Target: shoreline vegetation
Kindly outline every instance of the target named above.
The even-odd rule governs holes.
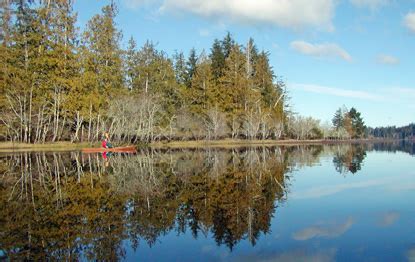
[[[294,139],[278,140],[255,140],[233,139],[209,140],[198,140],[176,141],[157,141],[146,144],[140,144],[136,146],[139,148],[154,148],[161,149],[159,148],[173,149],[182,148],[186,149],[193,148],[202,148],[206,147],[215,148],[232,148],[245,147],[268,146],[292,146],[303,145],[336,144],[361,143],[384,142],[399,141],[403,139],[366,138],[368,139],[357,139],[335,140],[322,139],[308,140],[298,140]],[[86,147],[100,148],[100,143],[90,143],[86,142],[80,143],[71,143],[67,141],[62,141],[60,142],[53,142],[41,144],[16,143],[6,142],[0,142],[0,153],[32,151],[76,151]]]
[[[415,124],[402,127],[368,128],[365,124],[362,113],[353,107],[342,106],[335,113],[331,122],[297,114],[291,107],[289,91],[277,68],[273,67],[270,61],[271,53],[256,45],[254,39],[250,38],[245,42],[238,42],[229,31],[222,39],[214,39],[209,49],[203,50],[191,49],[187,51],[179,50],[170,55],[148,39],[141,47],[131,36],[126,48],[122,48],[122,31],[117,26],[115,19],[118,10],[114,4],[104,6],[101,12],[91,17],[80,32],[77,28],[77,15],[73,10],[73,0],[57,1],[6,1],[2,6],[5,11],[4,20],[4,38],[0,38],[0,56],[2,60],[0,83],[0,141],[19,142],[7,147],[45,149],[50,142],[58,150],[78,149],[78,143],[87,142],[86,146],[97,145],[107,131],[113,144],[150,144],[161,147],[177,147],[280,144],[318,143],[327,139],[346,140],[376,137],[387,137],[400,138],[415,137]],[[162,141],[178,141],[166,143]]]

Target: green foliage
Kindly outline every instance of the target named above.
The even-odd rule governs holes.
[[[40,2],[20,1],[2,3],[5,11],[2,22],[4,29],[1,36],[1,56],[2,60],[0,105],[2,125],[0,131],[4,139],[26,142],[43,142],[50,140],[90,141],[99,139],[102,132],[108,130],[119,139],[137,139],[143,126],[143,115],[131,116],[137,129],[135,133],[119,126],[123,118],[115,108],[122,105],[123,100],[132,107],[131,112],[142,112],[133,105],[145,101],[157,101],[157,105],[151,108],[158,112],[146,112],[158,121],[144,124],[153,128],[148,135],[153,138],[179,138],[180,129],[179,116],[183,111],[189,114],[197,126],[194,137],[230,137],[246,137],[247,127],[251,138],[281,137],[275,133],[284,125],[286,99],[283,82],[277,80],[269,61],[269,52],[258,52],[253,39],[249,39],[245,47],[237,43],[229,32],[222,40],[215,40],[209,53],[202,52],[198,55],[195,49],[191,49],[188,58],[177,52],[171,58],[150,41],[138,48],[135,39],[130,38],[126,50],[119,48],[122,35],[115,22],[118,8],[113,4],[104,6],[101,13],[93,16],[87,23],[85,29],[79,37],[76,26],[76,16],[72,10],[73,0]]]
[[[191,86],[192,79],[196,72],[197,68],[197,62],[198,58],[196,52],[196,51],[193,47],[190,51],[189,57],[188,58],[186,62],[185,73],[186,71],[185,78],[185,84],[189,89]]]
[[[87,89],[98,93],[104,97],[98,101],[97,107],[104,106],[111,96],[123,87],[122,63],[121,56],[121,51],[119,47],[119,43],[121,39],[121,32],[117,30],[114,19],[116,14],[114,7],[109,5],[102,8],[102,14],[96,15],[88,22],[86,30],[83,34],[82,58],[84,59],[83,68],[85,79],[87,83]],[[91,73],[93,81],[89,82],[89,77]]]
[[[177,83],[182,86],[185,85],[186,81],[186,63],[183,52],[178,53],[177,50],[173,56],[174,66],[174,67],[176,79]]]
[[[333,125],[336,130],[339,130],[343,128],[346,130],[351,138],[360,138],[364,137],[366,131],[366,127],[364,124],[363,118],[361,117],[361,113],[352,107],[349,111],[344,107],[338,109],[335,114],[332,120]]]
[[[223,75],[223,70],[225,66],[225,56],[221,43],[218,39],[215,39],[212,46],[210,55],[209,55],[211,62],[211,69],[213,77],[212,77],[216,85],[219,84],[219,80]]]
[[[130,91],[133,90],[137,89],[139,86],[138,80],[140,75],[138,70],[137,68],[139,64],[138,58],[138,54],[136,48],[137,48],[135,40],[131,37],[128,43],[128,45],[127,49],[124,54],[124,66],[125,82],[126,86]]]
[[[384,138],[403,139],[414,139],[415,137],[415,124],[411,124],[406,126],[400,127],[393,126],[385,127],[367,128],[367,130],[368,136],[380,138]]]
[[[339,108],[335,113],[334,118],[333,116],[332,122],[333,126],[337,129],[341,128],[343,125],[343,114],[341,108]]]
[[[351,118],[353,130],[353,137],[356,138],[360,138],[364,136],[366,127],[364,124],[363,118],[361,117],[361,113],[356,110],[356,109],[352,107],[349,112],[349,117]]]

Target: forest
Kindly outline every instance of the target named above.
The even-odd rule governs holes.
[[[0,82],[0,141],[39,143],[60,141],[81,142],[100,141],[103,132],[108,131],[113,141],[130,143],[179,140],[256,139],[337,139],[361,138],[366,134],[363,119],[355,108],[337,111],[333,124],[323,124],[317,119],[297,115],[290,110],[289,99],[285,84],[270,65],[270,53],[257,47],[252,38],[243,44],[237,43],[229,31],[222,39],[215,39],[209,50],[197,51],[193,48],[187,53],[178,51],[171,55],[157,49],[157,45],[148,40],[141,48],[131,36],[127,48],[121,49],[122,31],[116,26],[117,6],[113,3],[106,6],[88,21],[83,31],[76,27],[77,16],[73,9],[73,0],[42,1],[1,1],[3,11],[0,44],[2,64]]]
[[[415,124],[411,124],[406,126],[400,127],[392,126],[386,127],[368,128],[368,135],[371,136],[378,138],[402,139],[415,139]]]

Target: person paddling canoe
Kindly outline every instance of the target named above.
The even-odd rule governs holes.
[[[104,135],[104,140],[102,142],[102,147],[105,148],[113,148],[113,147],[110,141],[109,140],[109,136],[108,132],[105,132]]]

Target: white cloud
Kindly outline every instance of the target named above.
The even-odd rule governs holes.
[[[311,1],[307,0],[257,0],[255,1],[249,0],[165,0],[159,10],[162,12],[177,11],[188,12],[202,17],[223,20],[228,20],[248,24],[261,24],[278,26],[297,30],[309,27],[318,28],[323,30],[334,31],[332,21],[335,11],[335,0],[315,0]]]
[[[411,12],[407,14],[404,18],[404,24],[411,32],[415,33],[415,12]]]
[[[309,92],[336,96],[343,97],[356,98],[366,100],[379,101],[383,101],[384,97],[364,91],[360,91],[344,89],[329,87],[317,85],[307,84],[292,84],[291,87],[295,89],[298,89]]]
[[[372,10],[374,10],[386,5],[390,3],[390,0],[350,0],[351,3],[355,6],[361,8],[368,8]]]
[[[303,54],[312,56],[317,57],[338,57],[344,60],[348,61],[352,61],[352,58],[349,53],[342,48],[336,44],[332,43],[314,44],[303,41],[293,41],[290,45],[292,49],[293,49]]]
[[[399,59],[393,56],[389,55],[382,54],[377,57],[377,63],[381,64],[390,65],[396,65],[400,63]]]
[[[333,238],[337,237],[343,234],[349,229],[350,229],[354,222],[353,218],[349,217],[344,223],[332,225],[320,226],[314,226],[308,227],[300,231],[294,233],[293,235],[293,239],[301,241],[303,241],[318,237],[322,237]]]
[[[383,93],[386,98],[387,96],[389,101],[396,101],[400,103],[408,103],[413,106],[413,102],[415,98],[415,88],[412,88],[395,86],[395,87],[382,88],[382,89],[378,90]]]

